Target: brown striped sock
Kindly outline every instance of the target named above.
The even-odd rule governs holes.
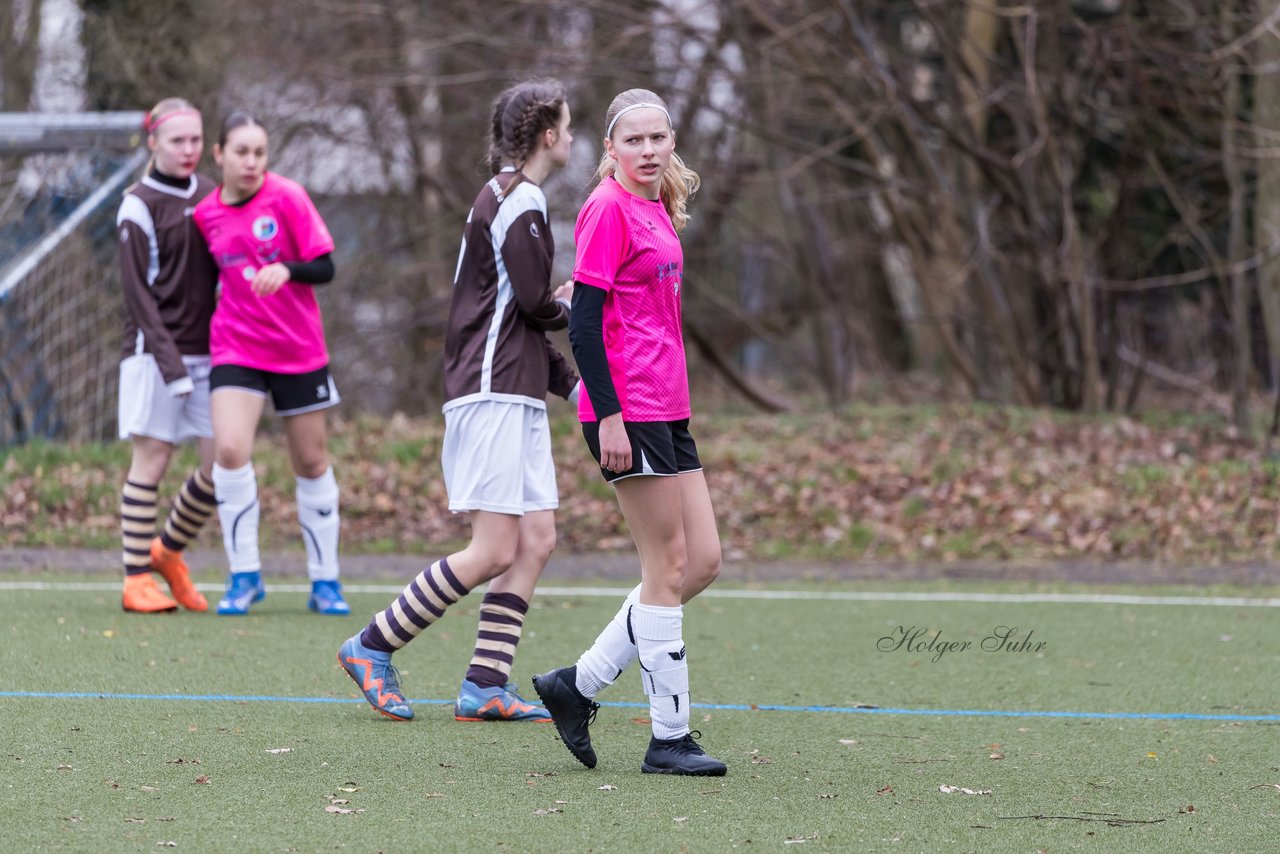
[[[465,678],[481,687],[503,687],[509,680],[515,652],[521,636],[523,623],[528,611],[528,603],[518,595],[510,593],[486,593],[479,610],[479,626],[473,656]]]
[[[361,634],[360,643],[368,648],[385,652],[392,652],[403,647],[443,615],[446,609],[467,594],[468,590],[453,574],[446,559],[442,558],[418,575],[388,608],[375,614]]]
[[[161,535],[164,546],[173,551],[181,551],[195,538],[216,507],[213,482],[197,468],[183,485],[177,494]]]
[[[127,480],[122,491],[121,512],[121,523],[123,550],[123,562],[126,575],[137,575],[150,572],[150,543],[155,534],[157,515],[157,486],[142,484]]]

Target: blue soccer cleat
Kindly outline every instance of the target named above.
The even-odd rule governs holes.
[[[216,608],[219,615],[246,615],[251,604],[262,600],[265,596],[265,589],[259,572],[233,572],[228,578],[226,592]]]
[[[338,653],[338,661],[361,690],[365,698],[374,709],[385,716],[398,721],[412,720],[414,716],[412,709],[404,699],[398,684],[398,672],[392,664],[390,653],[370,649],[361,644],[358,633],[343,643]]]
[[[308,608],[321,614],[346,616],[350,614],[350,609],[341,592],[341,584],[336,580],[317,580],[312,582],[312,588],[308,603]]]
[[[544,707],[527,702],[516,692],[514,684],[509,683],[504,687],[481,687],[468,680],[464,680],[455,703],[455,720],[470,722],[495,721],[530,722],[551,722],[551,716]]]

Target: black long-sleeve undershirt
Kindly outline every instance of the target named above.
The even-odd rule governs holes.
[[[308,262],[284,262],[290,274],[290,280],[301,284],[320,285],[327,284],[334,279],[336,272],[330,253],[326,253]]]
[[[582,382],[587,391],[596,419],[601,420],[622,410],[610,372],[603,336],[603,308],[607,295],[605,290],[575,281],[569,327],[569,335],[574,356]]]

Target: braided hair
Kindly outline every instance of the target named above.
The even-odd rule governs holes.
[[[563,84],[553,79],[538,79],[520,82],[507,88],[494,100],[487,158],[489,168],[494,175],[508,164],[520,168],[535,150],[540,136],[547,130],[558,128],[566,95]]]

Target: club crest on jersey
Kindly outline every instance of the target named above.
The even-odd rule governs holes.
[[[274,217],[268,215],[264,215],[256,219],[252,225],[252,233],[254,237],[261,241],[267,241],[272,239],[278,234],[279,228],[278,224]]]
[[[529,230],[531,234],[534,238],[540,238],[540,231],[538,227],[537,223],[531,222],[529,225]]]

